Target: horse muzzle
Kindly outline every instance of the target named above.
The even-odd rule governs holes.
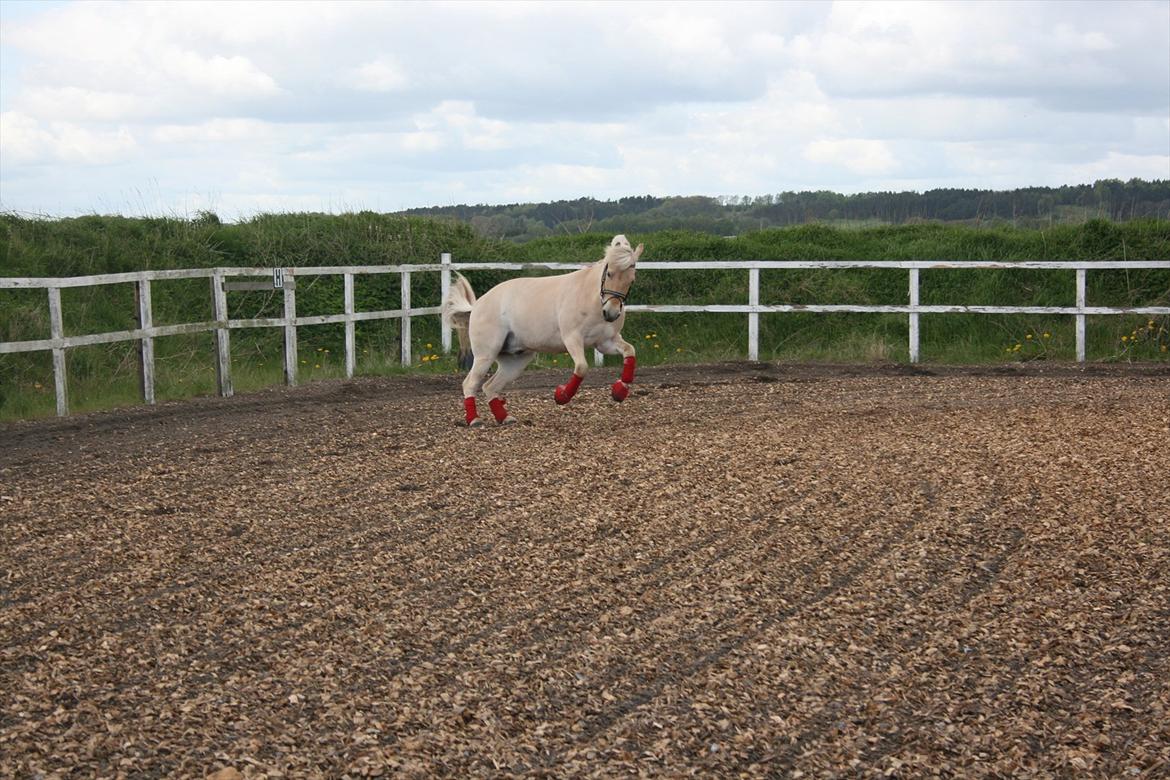
[[[611,323],[620,318],[623,310],[622,306],[620,304],[616,307],[616,311],[608,307],[602,309],[602,313],[604,320]]]

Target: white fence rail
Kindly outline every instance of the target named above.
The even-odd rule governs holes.
[[[39,351],[52,351],[57,414],[69,414],[65,352],[68,348],[125,341],[139,341],[143,401],[154,404],[154,338],[211,331],[215,339],[218,392],[224,396],[232,395],[230,334],[235,328],[283,328],[285,382],[291,386],[297,383],[297,327],[339,323],[345,326],[345,376],[352,377],[355,370],[355,322],[400,319],[400,360],[405,366],[411,363],[411,321],[414,317],[439,315],[439,306],[412,308],[411,275],[418,273],[440,273],[441,299],[447,296],[453,271],[494,270],[545,270],[565,272],[581,268],[577,264],[545,263],[452,262],[451,254],[443,254],[437,264],[268,268],[218,268],[150,271],[61,278],[0,278],[0,289],[47,289],[51,330],[47,339],[0,343],[0,354]],[[747,350],[750,361],[759,357],[759,315],[764,313],[809,312],[890,313],[908,315],[910,362],[919,362],[919,315],[940,313],[1070,315],[1075,317],[1077,361],[1085,362],[1085,318],[1089,315],[1170,315],[1170,307],[1108,307],[1086,305],[1086,272],[1143,269],[1170,269],[1170,261],[1032,261],[1010,262],[960,261],[649,261],[640,263],[639,270],[745,270],[748,274],[748,300],[741,304],[697,305],[628,305],[628,311],[670,313],[701,312],[747,315]],[[1041,269],[1076,272],[1076,305],[1064,307],[1033,306],[1013,307],[977,305],[920,305],[919,272],[939,269]],[[760,304],[760,271],[846,268],[902,269],[908,272],[908,305]],[[136,289],[138,327],[132,330],[71,336],[64,336],[61,289],[131,283]],[[214,320],[159,326],[153,324],[151,297],[152,281],[209,278]],[[330,315],[298,316],[296,312],[296,279],[339,274],[344,282],[344,312]],[[367,312],[354,311],[354,280],[357,275],[400,274],[401,301],[399,309]],[[229,319],[226,293],[242,289],[282,290],[284,315],[277,318]],[[444,325],[441,337],[443,352],[451,350],[451,332]],[[269,282],[230,282],[233,277],[267,277]]]

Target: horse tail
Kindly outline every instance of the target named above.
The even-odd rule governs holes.
[[[455,330],[459,341],[459,366],[464,369],[470,369],[473,359],[469,335],[469,324],[471,311],[476,301],[476,296],[470,284],[461,274],[455,273],[446,300],[442,301],[442,321]]]

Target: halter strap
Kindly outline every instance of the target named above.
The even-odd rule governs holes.
[[[605,286],[605,280],[608,275],[608,262],[604,269],[601,277],[600,292],[601,297],[604,303],[607,295],[618,299],[624,304],[628,296],[628,293],[623,293],[613,290],[607,289]]]

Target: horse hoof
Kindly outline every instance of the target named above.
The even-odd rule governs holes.
[[[517,422],[516,418],[509,414],[509,415],[502,420],[499,421],[499,425],[504,426],[508,426],[516,424]]]
[[[468,421],[468,427],[474,429],[478,429],[483,427],[483,423],[482,419],[477,417],[472,420]]]
[[[562,385],[557,387],[554,393],[554,399],[558,405],[565,405],[571,400],[572,396],[566,394],[564,385]]]
[[[630,390],[629,385],[619,380],[612,385],[611,392],[613,400],[617,402],[621,402],[627,398]]]

